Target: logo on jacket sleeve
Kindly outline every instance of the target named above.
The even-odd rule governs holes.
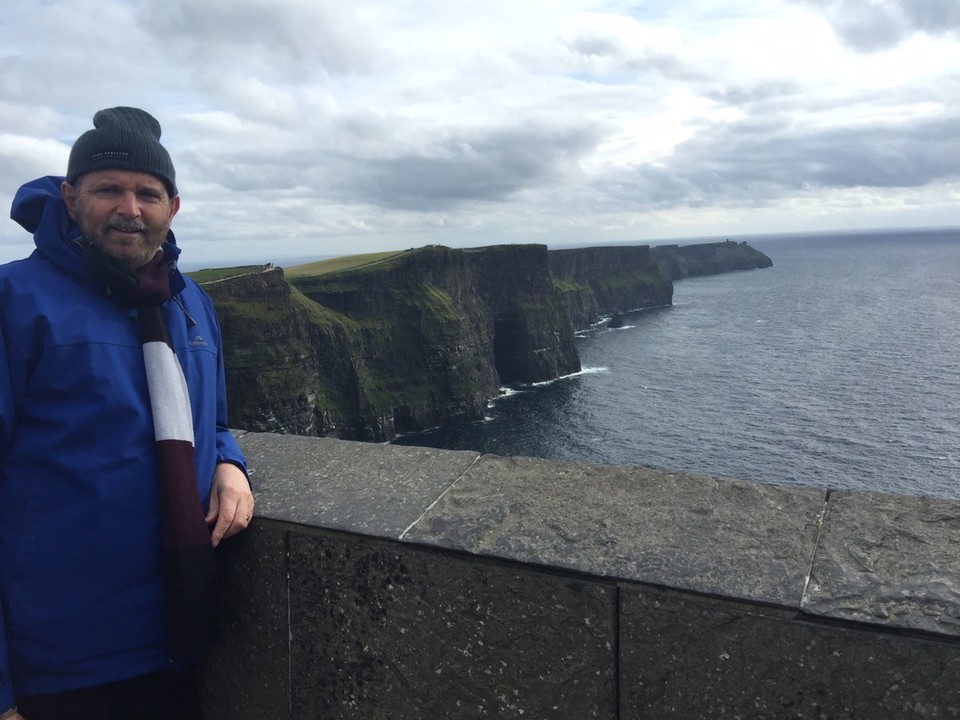
[[[206,347],[209,345],[206,341],[201,335],[195,334],[188,342],[189,345],[193,347]]]

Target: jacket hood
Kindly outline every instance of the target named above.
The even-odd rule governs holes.
[[[60,187],[65,178],[61,176],[45,176],[22,185],[15,195],[11,209],[11,218],[32,234],[38,251],[61,269],[83,277],[90,276],[84,261],[82,246],[82,231],[70,216],[62,197]],[[168,231],[163,247],[165,259],[171,269],[171,287],[175,294],[183,287],[183,280],[176,266],[180,251],[172,231]]]

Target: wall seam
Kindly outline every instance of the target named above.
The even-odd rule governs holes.
[[[430,503],[421,514],[400,533],[397,540],[403,540],[407,533],[420,523],[423,519],[453,488],[456,484],[460,482],[470,469],[475,466],[482,456],[478,454],[468,466]]]
[[[805,611],[808,595],[808,590],[812,577],[816,563],[817,555],[819,551],[824,533],[830,504],[830,499],[833,492],[833,488],[827,488],[822,509],[817,520],[817,530],[813,550],[811,554],[810,561],[800,599],[799,610],[801,613]]]
[[[614,628],[614,675],[613,679],[614,685],[614,700],[615,704],[613,717],[617,720],[620,720],[622,713],[621,682],[622,663],[621,652],[621,618],[623,608],[621,586],[619,582],[615,586],[615,611],[613,620]]]
[[[287,639],[288,677],[288,716],[290,720],[294,720],[292,707],[293,701],[292,695],[293,691],[293,660],[292,637],[291,581],[290,544],[290,531],[284,532],[284,542],[286,573],[286,605]]]

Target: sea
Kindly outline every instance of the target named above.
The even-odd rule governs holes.
[[[841,489],[867,489],[899,494],[960,498],[960,229],[784,236],[748,239],[775,262],[772,268],[675,281],[673,306],[627,313],[621,329],[608,329],[603,322],[577,335],[583,371],[547,383],[507,388],[489,406],[485,420],[401,437],[395,443],[590,463],[649,467],[767,483]]]

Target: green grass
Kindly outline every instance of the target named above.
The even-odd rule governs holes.
[[[200,284],[221,280],[232,277],[263,271],[266,266],[261,265],[237,266],[236,267],[207,269],[186,273],[190,277]]]
[[[322,275],[349,270],[380,263],[393,257],[403,254],[409,251],[391,251],[387,252],[345,256],[291,267],[284,269],[286,277],[291,278]]]

